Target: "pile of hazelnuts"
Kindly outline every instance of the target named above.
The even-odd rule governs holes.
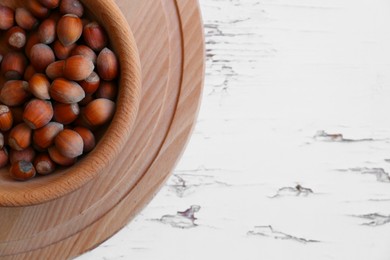
[[[1,65],[0,84],[0,168],[10,165],[9,175],[15,180],[28,180],[37,175],[47,175],[54,172],[57,166],[65,167],[73,165],[80,156],[94,149],[98,132],[111,121],[115,111],[115,101],[117,93],[119,68],[117,57],[109,47],[107,34],[102,26],[84,16],[85,11],[82,3],[77,0],[27,0],[23,6],[15,9],[0,5],[0,61]]]

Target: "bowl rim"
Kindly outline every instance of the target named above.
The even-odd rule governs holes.
[[[112,120],[104,134],[93,151],[88,154],[81,160],[73,166],[66,169],[64,174],[57,176],[44,184],[34,186],[34,189],[28,188],[23,189],[23,192],[16,188],[6,191],[0,190],[0,207],[14,207],[31,206],[40,204],[54,200],[71,193],[79,189],[101,174],[112,165],[115,158],[122,150],[132,131],[137,116],[141,93],[141,68],[139,55],[135,40],[128,23],[119,8],[113,0],[80,0],[84,6],[93,16],[98,17],[99,23],[105,28],[109,38],[114,39],[110,41],[111,47],[117,55],[120,66],[119,89],[116,104],[116,111]],[[19,184],[23,187],[26,183],[22,182]],[[49,177],[44,175],[42,179]]]

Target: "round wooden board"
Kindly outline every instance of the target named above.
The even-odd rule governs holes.
[[[139,50],[143,77],[142,96],[137,120],[132,134],[120,156],[110,167],[105,175],[100,176],[78,190],[54,201],[28,207],[0,208],[0,214],[3,226],[10,227],[1,230],[0,239],[0,259],[69,259],[95,247],[118,231],[132,219],[153,197],[171,173],[183,150],[191,134],[196,118],[199,106],[204,76],[204,48],[203,27],[197,0],[115,0],[131,26]],[[48,225],[41,225],[46,218]]]

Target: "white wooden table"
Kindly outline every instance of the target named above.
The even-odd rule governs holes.
[[[78,260],[117,259],[158,260],[221,259],[340,259],[360,259],[381,260],[390,259],[390,16],[390,0],[200,0],[204,18],[207,54],[207,71],[203,101],[196,129],[183,157],[169,181],[150,204],[132,222],[116,235]]]

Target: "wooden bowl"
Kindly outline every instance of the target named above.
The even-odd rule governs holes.
[[[0,207],[25,207],[40,204],[57,199],[63,196],[81,188],[99,175],[109,175],[108,167],[114,163],[117,155],[123,150],[125,143],[129,137],[136,117],[139,101],[141,82],[139,59],[137,48],[128,24],[117,6],[113,0],[80,0],[87,11],[87,16],[92,18],[105,27],[109,37],[111,47],[117,55],[120,61],[120,83],[115,116],[102,137],[93,151],[77,162],[74,166],[57,170],[54,174],[47,176],[37,177],[27,182],[18,182],[11,179],[8,174],[8,168],[4,168],[0,170]],[[29,1],[21,0],[0,0],[0,4],[12,7],[13,8],[25,5]]]

